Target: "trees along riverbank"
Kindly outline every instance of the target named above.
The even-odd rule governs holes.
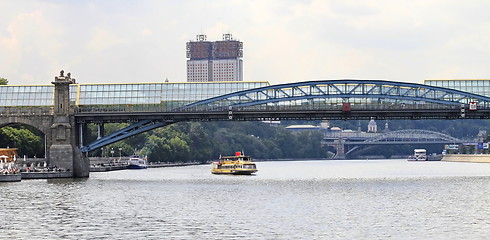
[[[137,135],[107,146],[102,150],[91,151],[90,156],[126,156],[134,154],[147,155],[150,162],[169,162],[208,161],[217,158],[221,155],[232,155],[237,151],[243,151],[247,154],[257,159],[302,158],[327,158],[327,148],[321,146],[322,133],[313,131],[294,133],[281,126],[274,126],[261,122],[208,122],[204,123],[194,122],[183,122],[174,124]],[[127,124],[105,124],[105,135],[127,126]],[[96,125],[89,126],[88,142],[96,140]]]
[[[293,132],[284,128],[293,124],[308,124],[319,125],[320,121],[284,121],[278,126],[271,126],[267,123],[261,122],[231,122],[185,122],[173,124],[134,136],[89,153],[89,156],[100,156],[111,157],[128,156],[134,154],[147,155],[149,160],[153,162],[177,162],[206,161],[218,158],[221,155],[231,155],[237,151],[242,151],[256,159],[282,159],[327,158],[331,156],[327,147],[321,146],[322,132],[314,131]],[[461,139],[470,139],[475,137],[480,130],[486,130],[490,127],[489,120],[473,120],[396,120],[388,121],[390,130],[413,129],[425,129],[445,133]],[[44,137],[41,132],[29,126],[16,124],[0,128],[0,147],[18,147],[20,155],[44,157]],[[398,146],[386,146],[363,153],[363,155],[381,155],[387,158],[396,155],[410,155],[417,146],[411,145],[402,145]],[[349,129],[366,131],[368,121],[349,120],[351,121],[331,121],[329,125]],[[97,125],[89,123],[85,142],[93,142],[97,137]],[[105,124],[105,136],[125,127],[129,124],[117,123]],[[442,152],[443,145],[427,146],[428,152]],[[386,121],[378,121],[378,130],[383,131]]]

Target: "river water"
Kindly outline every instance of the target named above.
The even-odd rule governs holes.
[[[479,163],[431,162],[410,162],[403,160],[351,160],[339,161],[257,162],[258,172],[253,176],[212,175],[208,165],[92,173],[89,179],[24,180],[17,183],[0,183],[2,208],[1,212],[0,239],[446,239],[488,239],[490,232],[490,164]]]

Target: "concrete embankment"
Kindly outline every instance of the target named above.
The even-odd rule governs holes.
[[[61,178],[72,178],[74,173],[65,171],[63,172],[23,172],[21,173],[22,177],[20,178],[25,179],[42,179]]]
[[[186,166],[195,165],[200,165],[204,163],[194,162],[190,162],[188,163],[153,163],[149,165],[148,164],[148,168],[155,168],[172,167]]]
[[[104,166],[98,165],[100,166],[91,166],[90,168],[90,172],[104,172],[111,171],[122,170],[127,169],[127,165],[120,165],[108,166]]]
[[[490,163],[490,154],[447,154],[443,157],[442,161],[455,162],[465,162],[484,163]]]
[[[114,171],[127,169],[127,165],[125,164],[111,164],[109,165],[92,165],[90,168],[90,172],[101,172]],[[192,162],[190,163],[152,163],[147,166],[147,168],[155,168],[174,167],[184,166],[197,165],[201,164],[203,163],[196,162]]]
[[[0,177],[0,182],[17,182],[21,181],[21,175],[19,174],[1,174]]]

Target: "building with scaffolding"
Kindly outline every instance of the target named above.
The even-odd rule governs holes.
[[[196,41],[190,41],[186,43],[187,63],[187,82],[214,82],[237,81],[243,81],[243,43],[233,38],[231,34],[223,34],[223,41],[207,41],[206,35],[197,35]]]

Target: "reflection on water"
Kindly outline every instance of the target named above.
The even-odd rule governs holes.
[[[3,223],[0,227],[0,239],[208,239],[461,239],[485,239],[490,231],[490,164],[439,162],[410,162],[399,160],[372,160],[366,161],[257,162],[258,172],[253,176],[212,175],[208,165],[98,173],[91,173],[90,179],[24,180],[19,183],[0,183],[3,193],[0,199],[4,205]]]

